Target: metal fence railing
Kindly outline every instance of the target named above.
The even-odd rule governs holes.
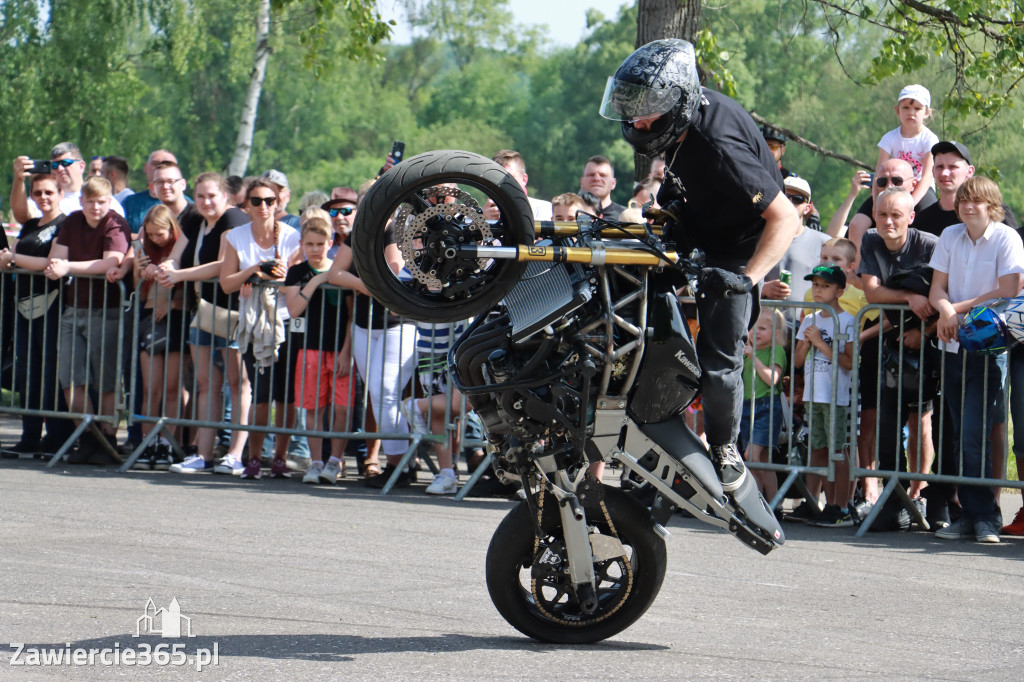
[[[365,307],[348,305],[352,293],[324,284],[300,316],[285,315],[288,303],[278,283],[253,285],[242,298],[223,295],[215,281],[126,289],[125,284],[88,276],[60,283],[33,272],[14,270],[0,276],[3,301],[0,337],[5,343],[4,386],[18,393],[21,402],[0,405],[0,413],[22,418],[31,438],[39,438],[43,424],[62,441],[48,462],[53,467],[86,432],[115,455],[105,435],[121,425],[142,427],[141,440],[120,467],[126,472],[158,437],[165,439],[181,454],[185,434],[206,455],[225,431],[228,455],[260,454],[263,438],[274,434],[279,456],[287,439],[383,441],[383,453],[402,458],[383,493],[390,491],[402,469],[420,455],[436,473],[432,454],[455,443],[485,447],[484,440],[465,437],[468,407],[464,398],[453,396],[451,382],[433,381],[445,371],[440,358],[458,329],[417,328],[369,301]],[[928,525],[911,499],[926,485],[984,485],[1021,488],[1021,482],[1007,478],[1009,383],[1002,372],[992,375],[1003,400],[979,412],[994,447],[985,450],[980,469],[960,457],[970,431],[950,428],[957,420],[976,419],[976,405],[963,390],[955,404],[969,407],[969,417],[947,411],[950,359],[926,337],[923,344],[914,339],[926,329],[900,305],[868,305],[856,313],[850,334],[832,317],[822,321],[835,359],[845,343],[853,349],[848,387],[839,362],[824,362],[816,372],[797,369],[796,364],[815,367],[825,353],[814,350],[799,364],[796,333],[801,316],[826,308],[820,304],[762,300],[769,319],[767,345],[752,331],[753,349],[784,370],[776,383],[748,394],[743,426],[753,442],[767,423],[767,450],[749,462],[776,509],[788,494],[813,499],[820,485],[879,487],[877,502],[858,532],[866,531],[887,499],[894,495],[920,524]],[[444,434],[408,429],[401,404],[407,397],[428,395],[443,389],[444,401],[427,401],[426,424],[443,423]],[[813,459],[806,435],[820,431],[836,424],[840,432],[828,438],[825,458]],[[457,495],[460,500],[488,466],[488,459]],[[305,422],[291,418],[296,406],[305,409]],[[875,341],[863,330],[885,329]]]

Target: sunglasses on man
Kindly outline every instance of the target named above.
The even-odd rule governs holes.
[[[346,207],[334,208],[329,209],[328,212],[331,218],[336,218],[339,214],[343,216],[349,216],[355,211],[355,207],[347,206]]]
[[[808,199],[802,195],[788,194],[786,195],[793,204],[798,206],[808,201]]]
[[[68,158],[64,159],[51,161],[51,165],[54,167],[60,167],[67,168],[76,163],[79,160],[72,158]]]
[[[880,188],[885,188],[891,182],[892,186],[899,187],[904,184],[904,179],[899,176],[890,177],[876,177],[876,186]]]

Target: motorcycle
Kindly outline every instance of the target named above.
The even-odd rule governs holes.
[[[694,343],[676,296],[651,281],[662,276],[696,275],[702,267],[699,256],[683,257],[669,249],[657,227],[607,221],[579,212],[576,222],[534,222],[528,199],[516,180],[490,159],[462,151],[433,151],[408,159],[385,173],[366,194],[353,229],[354,260],[361,279],[376,298],[394,312],[416,320],[438,323],[475,318],[448,354],[451,378],[484,422],[496,475],[504,482],[522,484],[525,495],[496,528],[486,555],[486,584],[495,607],[512,626],[529,637],[550,643],[590,643],[616,635],[641,617],[657,596],[666,572],[665,524],[677,509],[725,530],[764,555],[784,543],[783,531],[749,474],[737,490],[725,493],[704,444],[687,425],[682,413],[698,397],[702,378]],[[602,461],[622,469],[620,487],[607,486],[586,473],[591,464]],[[484,220],[482,206],[491,199],[501,213],[497,221]]]

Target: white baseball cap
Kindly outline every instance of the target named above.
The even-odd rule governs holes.
[[[911,99],[919,102],[926,107],[930,107],[931,98],[928,89],[918,84],[906,85],[900,92],[897,103],[905,99]]]
[[[803,178],[796,176],[791,176],[784,179],[784,189],[800,193],[808,199],[812,198],[811,189],[808,182]]]

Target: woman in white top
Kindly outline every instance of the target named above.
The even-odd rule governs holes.
[[[226,293],[241,292],[239,304],[241,317],[256,303],[252,298],[267,295],[264,287],[252,285],[269,281],[282,282],[294,257],[300,256],[300,236],[297,230],[275,219],[278,188],[268,181],[257,179],[247,187],[245,209],[253,222],[233,229],[226,234],[220,286]],[[275,412],[275,425],[293,427],[295,419],[293,376],[294,358],[290,350],[286,331],[289,315],[286,302],[278,290],[264,301],[272,301],[274,321],[269,327],[275,339],[283,336],[283,340],[276,349],[276,360],[270,360],[266,354],[274,350],[274,341],[259,333],[253,334],[251,346],[245,342],[245,322],[240,321],[243,357],[253,388],[255,409],[253,425],[268,425],[272,399],[278,402],[278,408]],[[243,478],[260,478],[260,456],[265,438],[265,433],[253,432],[248,438],[250,458],[242,474]],[[285,456],[290,439],[288,435],[278,435],[275,440],[274,455],[271,472],[274,477],[286,477],[288,473]]]
[[[230,297],[221,291],[218,283],[223,257],[223,236],[233,228],[247,223],[250,219],[244,212],[230,205],[227,181],[219,173],[207,172],[198,176],[195,185],[195,204],[201,219],[194,224],[182,224],[183,233],[176,244],[169,261],[161,264],[158,281],[167,288],[182,282],[192,282],[190,296],[224,308],[237,309],[237,296]],[[224,377],[220,367],[214,363],[213,352],[222,351],[231,396],[232,424],[248,425],[251,396],[251,389],[232,330],[215,328],[216,336],[194,325],[189,328],[189,343],[195,369],[195,392],[196,416],[200,421],[217,422],[221,420],[223,403],[221,393]],[[204,427],[194,430],[198,461],[192,457],[171,469],[177,473],[190,473],[211,468],[216,434],[215,429]],[[243,451],[248,435],[245,430],[233,429],[228,451],[222,461],[216,465],[213,472],[239,475],[242,471]],[[194,309],[200,304],[196,299]]]

